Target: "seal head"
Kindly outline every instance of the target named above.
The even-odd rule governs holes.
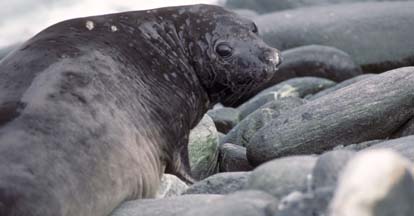
[[[209,97],[212,104],[219,102],[227,106],[237,106],[251,96],[251,92],[261,88],[265,82],[275,75],[277,67],[281,62],[280,54],[278,50],[266,45],[258,35],[258,29],[254,22],[240,17],[219,7],[201,7],[192,10],[200,10],[198,17],[192,25],[190,23],[189,29],[193,32],[202,32],[205,34],[194,34],[198,36],[189,45],[190,52],[193,59],[193,64],[196,72]],[[219,22],[211,22],[211,18],[218,21]]]

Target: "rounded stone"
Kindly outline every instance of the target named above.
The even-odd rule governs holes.
[[[199,179],[203,179],[213,174],[217,173],[218,169],[218,156],[219,152],[218,137],[218,133],[214,123],[212,119],[208,115],[204,115],[204,116],[198,125],[190,132],[188,149],[190,162],[191,172],[194,178]]]
[[[176,196],[180,195],[185,191],[188,189],[188,185],[181,180],[177,177],[173,175],[169,174],[163,174],[162,178],[161,179],[161,183],[156,194],[157,199],[158,198],[162,198]]]
[[[273,160],[261,165],[252,171],[247,183],[246,189],[262,190],[270,194],[279,199],[294,191],[307,191],[311,185],[312,171],[315,165],[317,158],[313,156],[292,156],[290,157],[282,158]]]
[[[349,160],[356,154],[354,151],[340,150],[335,150],[337,151],[332,151],[324,153],[318,157],[318,159],[312,173],[312,184],[313,188],[331,187],[335,187],[337,183],[338,177],[343,169],[346,165]]]
[[[233,108],[226,107],[222,107],[224,108],[214,109],[207,112],[207,113],[213,120],[215,124],[218,131],[225,134],[229,132],[234,126],[238,124],[240,120],[239,116],[240,114],[238,110]]]
[[[242,146],[247,146],[250,140],[258,130],[259,130],[265,125],[282,114],[296,107],[303,105],[305,101],[299,98],[295,97],[288,97],[269,102],[265,104],[260,108],[249,115],[245,118],[224,137],[221,141],[221,143],[230,143]]]
[[[250,172],[229,172],[225,173],[220,173],[216,174],[194,184],[187,189],[183,194],[227,194],[241,190],[245,187]]]
[[[249,171],[253,169],[253,168],[250,164],[247,159],[246,153],[246,149],[242,146],[236,145],[230,143],[226,143],[221,145],[220,146],[220,155],[219,160],[220,168],[220,172],[228,172]]]

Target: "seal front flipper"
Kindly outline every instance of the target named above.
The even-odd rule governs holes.
[[[196,182],[196,180],[192,177],[191,172],[188,153],[188,140],[187,138],[187,142],[179,149],[174,152],[172,160],[169,162],[166,168],[165,173],[171,174],[176,176],[186,183],[188,184],[192,184]]]

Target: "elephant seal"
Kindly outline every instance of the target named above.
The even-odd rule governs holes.
[[[42,31],[0,62],[0,216],[107,216],[122,201],[153,196],[159,184],[161,175],[164,171],[188,180],[188,155],[187,148],[189,131],[196,125],[209,107],[218,102],[231,105],[274,75],[279,62],[279,51],[266,45],[257,35],[257,28],[252,21],[242,18],[217,6],[193,5],[79,18],[61,22]]]

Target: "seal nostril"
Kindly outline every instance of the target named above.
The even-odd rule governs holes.
[[[281,63],[281,57],[280,52],[276,49],[273,48],[269,50],[265,52],[264,51],[264,56],[263,60],[267,63],[273,64],[275,66],[279,66]]]
[[[276,62],[276,66],[278,66],[282,63],[282,59],[281,54],[279,51],[276,51],[275,55],[277,60]]]

